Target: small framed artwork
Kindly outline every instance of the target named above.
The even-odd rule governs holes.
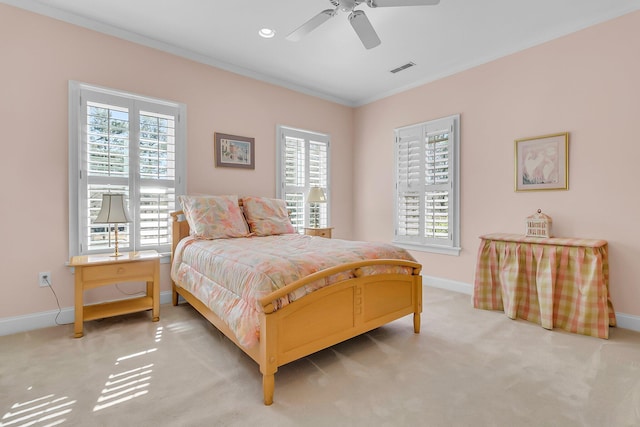
[[[515,191],[568,190],[568,139],[569,135],[567,132],[515,140]]]
[[[255,152],[255,139],[251,138],[215,132],[214,135],[215,161],[216,167],[229,167],[255,169],[255,162],[254,158]]]

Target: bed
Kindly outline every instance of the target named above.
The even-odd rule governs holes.
[[[299,235],[292,227],[283,200],[253,197],[220,196],[180,196],[183,210],[172,213],[172,259],[171,272],[173,305],[178,305],[180,296],[257,363],[262,375],[264,405],[273,403],[275,377],[278,367],[406,316],[413,315],[413,331],[419,334],[422,305],[422,291],[421,266],[405,251],[394,246],[368,243]],[[251,313],[248,320],[242,316]]]

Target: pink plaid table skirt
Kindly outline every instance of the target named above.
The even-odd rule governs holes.
[[[519,318],[538,323],[546,329],[560,328],[570,332],[608,339],[609,326],[616,326],[616,319],[608,288],[609,275],[607,242],[603,240],[560,238],[528,238],[521,235],[500,233],[481,236],[475,276],[473,303],[475,308],[493,310],[503,310],[510,319]]]

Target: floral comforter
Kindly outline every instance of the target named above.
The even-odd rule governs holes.
[[[185,288],[210,308],[215,314],[226,322],[243,346],[251,346],[257,343],[259,336],[259,313],[262,309],[259,303],[259,299],[284,286],[317,271],[346,263],[369,259],[402,259],[414,261],[413,257],[405,250],[388,244],[330,239],[294,234],[284,234],[275,236],[206,240],[198,240],[191,237],[183,239],[176,248],[171,272],[171,276],[176,285]],[[352,276],[353,272],[345,272],[322,281],[314,282],[279,300],[275,305],[277,310],[314,290]],[[410,269],[396,266],[375,266],[368,269],[364,274],[376,274],[404,272],[411,275]]]

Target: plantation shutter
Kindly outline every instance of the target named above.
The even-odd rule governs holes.
[[[86,163],[86,190],[85,232],[86,240],[82,248],[89,252],[109,249],[113,244],[113,238],[114,224],[92,224],[101,209],[102,193],[125,193],[125,199],[130,201],[129,181],[130,169],[129,161],[130,141],[130,113],[128,105],[123,106],[87,101],[85,105],[86,117],[86,141],[82,144],[86,146],[86,157],[82,163]],[[130,224],[118,224],[120,250],[129,250],[131,243]]]
[[[281,127],[279,131],[281,140],[279,149],[280,153],[280,183],[278,196],[286,201],[292,223],[298,232],[303,232],[305,227],[309,224],[309,211],[306,197],[310,188],[314,186],[323,188],[329,200],[328,171],[329,144],[328,136],[289,128]],[[328,227],[328,215],[329,209],[328,202],[319,204],[320,220],[320,227]]]
[[[105,252],[114,246],[114,224],[93,224],[94,220],[100,210],[103,193],[124,193],[132,223],[118,224],[118,237],[120,249],[124,251],[153,249],[163,252],[170,252],[171,236],[169,213],[176,210],[176,195],[184,193],[184,184],[180,178],[184,171],[184,146],[179,150],[178,143],[184,140],[184,126],[181,122],[182,106],[162,101],[156,102],[132,95],[77,84],[72,86],[72,92],[78,91],[77,131],[71,139],[70,160],[70,175],[73,179],[69,187],[77,186],[77,190],[70,189],[74,203],[77,207],[77,216],[71,215],[70,226],[79,227],[77,233],[70,231],[70,253],[81,254]]]
[[[328,194],[327,175],[328,171],[327,166],[328,156],[327,143],[311,139],[309,142],[309,184],[305,192],[305,196],[311,187],[319,187],[323,189],[328,199]],[[327,203],[319,203],[314,205],[314,209],[317,209],[319,218],[319,227],[328,227],[328,214]],[[308,214],[306,223],[310,224],[311,220]]]
[[[284,165],[285,183],[283,199],[285,200],[291,221],[294,227],[299,232],[303,231],[305,224],[305,206],[304,202],[305,196],[304,190],[306,186],[305,172],[306,168],[306,145],[304,139],[288,136],[284,136],[284,146],[285,160]]]
[[[176,123],[179,118],[175,114],[163,114],[158,112],[140,111],[140,127],[139,150],[138,154],[140,183],[138,197],[138,205],[139,219],[136,230],[139,237],[140,248],[161,247],[171,244],[171,239],[169,223],[169,213],[176,210]]]
[[[450,207],[449,198],[451,186],[451,182],[449,178],[449,155],[451,127],[448,123],[426,125],[424,137],[425,145],[425,192],[424,237],[427,242],[451,244],[452,236],[450,230]]]
[[[459,231],[457,171],[458,115],[397,129],[395,143],[396,189],[395,242],[421,246],[450,247],[458,251]]]
[[[423,209],[422,202],[423,186],[421,180],[423,150],[419,131],[415,128],[403,131],[397,136],[396,149],[397,181],[397,218],[396,235],[404,237],[404,240],[419,242],[421,233],[421,213]]]

